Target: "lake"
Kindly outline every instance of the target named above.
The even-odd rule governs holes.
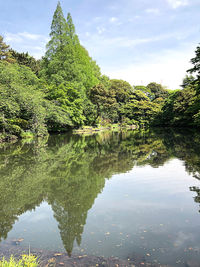
[[[21,246],[56,251],[65,251],[70,255],[93,255],[107,257],[118,257],[122,259],[132,259],[140,257],[145,261],[172,266],[192,266],[200,261],[200,180],[200,133],[195,131],[160,129],[146,131],[110,132],[104,132],[91,136],[81,136],[69,134],[51,135],[48,140],[37,140],[32,143],[20,142],[13,144],[0,144],[0,250],[5,244],[18,242]]]

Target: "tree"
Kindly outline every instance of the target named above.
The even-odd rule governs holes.
[[[92,121],[92,119],[94,112],[91,102],[89,105],[89,109],[84,108],[83,103],[89,102],[86,100],[89,94],[89,90],[97,84],[98,84],[101,75],[100,70],[96,63],[89,55],[87,50],[80,44],[79,39],[76,33],[70,12],[67,16],[67,21],[64,17],[60,3],[59,1],[55,12],[53,18],[50,35],[51,39],[47,45],[47,50],[41,64],[41,70],[40,74],[41,78],[45,80],[47,84],[47,98],[63,108],[68,115],[71,121],[70,126],[81,126],[86,120],[84,113],[90,116],[89,121]]]
[[[64,17],[62,9],[59,1],[55,12],[53,18],[50,35],[51,39],[47,45],[47,50],[45,56],[42,61],[42,65],[41,76],[49,83],[53,83],[57,85],[67,81],[70,82],[76,82],[81,83],[85,88],[85,92],[98,83],[99,83],[100,72],[98,67],[94,61],[90,57],[86,49],[80,44],[79,39],[76,33],[70,12],[67,16],[67,21]]]
[[[115,95],[116,101],[119,103],[125,103],[127,100],[130,94],[133,90],[132,86],[127,82],[122,80],[113,79],[111,80],[110,81],[110,86],[109,90],[113,91]]]
[[[54,58],[56,52],[58,52],[64,48],[64,47],[67,43],[67,34],[66,36],[67,30],[67,24],[63,14],[63,12],[59,0],[56,9],[54,13],[52,22],[51,26],[51,30],[50,35],[51,39],[47,45],[47,49],[46,56],[48,60],[52,60],[50,59]]]
[[[190,61],[193,65],[194,66],[190,69],[186,71],[190,73],[190,74],[194,74],[193,73],[197,75],[197,78],[199,81],[200,77],[200,46],[197,46],[195,53],[196,54],[195,57],[190,60]]]
[[[10,63],[14,63],[15,61],[12,56],[11,52],[9,50],[9,45],[5,45],[7,44],[3,42],[3,38],[0,34],[0,61],[5,61]]]
[[[73,125],[65,109],[57,103],[49,100],[42,90],[40,81],[36,75],[32,72],[30,68],[16,64],[10,64],[0,61],[0,128],[5,134],[5,132],[19,136],[25,131],[29,130],[30,131],[37,135],[43,135],[47,133],[47,129],[50,131],[62,131]]]
[[[143,126],[144,125],[149,125],[153,119],[160,110],[160,105],[156,103],[151,102],[150,100],[142,91],[138,90],[134,90],[129,96],[129,98],[127,102],[121,107],[120,112],[122,115],[123,121],[129,124],[135,124]]]
[[[24,66],[20,66],[17,64],[7,64],[4,62],[0,62],[0,109],[1,119],[3,116],[3,125],[7,132],[19,135],[21,134],[21,130],[30,130],[37,135],[41,135],[46,134],[47,131],[45,125],[45,109],[43,105],[44,99],[43,93],[38,90],[39,80],[32,71],[28,68]]]
[[[106,88],[101,84],[95,86],[90,90],[90,94],[89,96],[91,101],[96,107],[97,112],[97,116],[96,120],[99,116],[99,119],[107,120],[110,122],[115,122],[113,121],[117,120],[117,115],[118,105],[115,96],[114,91],[110,90],[106,90]]]
[[[52,85],[49,89],[47,96],[47,98],[58,106],[62,108],[68,116],[69,120],[70,118],[70,124],[68,119],[69,126],[79,126],[84,124],[85,118],[83,112],[84,91],[81,84],[79,83],[66,82],[64,83],[63,83],[58,86]]]
[[[191,75],[186,75],[184,79],[183,78],[183,82],[181,86],[183,88],[185,88],[193,84],[194,84],[195,80],[195,77]]]
[[[58,80],[59,83],[59,77],[56,76],[58,76],[60,71],[64,69],[64,59],[61,58],[64,57],[64,48],[67,44],[67,24],[65,19],[63,13],[60,3],[61,2],[58,2],[57,7],[54,13],[52,22],[50,36],[51,38],[46,47],[48,49],[47,50],[44,57],[42,61],[42,68],[40,74],[43,78],[45,78],[49,83],[53,80]],[[64,82],[63,78],[60,82]]]
[[[171,92],[169,96],[165,101],[163,105],[160,113],[157,117],[155,121],[156,126],[157,125],[163,125],[179,127],[182,126],[198,126],[199,122],[198,113],[200,109],[199,98],[195,89],[194,85],[188,85],[187,87],[181,90],[176,90]]]
[[[148,88],[153,95],[154,95],[153,99],[160,98],[160,97],[164,99],[168,97],[169,94],[167,90],[164,88],[163,87],[161,84],[158,84],[154,82],[151,82],[153,83],[149,83],[147,86],[147,90]]]
[[[138,85],[140,86],[134,86],[135,91],[136,90],[139,90],[143,92],[150,100],[153,100],[155,97],[154,93],[151,92],[153,91],[149,90],[151,89],[147,87],[142,85]]]
[[[115,106],[115,112],[117,115],[115,119],[116,122],[122,122],[122,116],[121,111],[123,108],[123,104],[124,106],[127,102],[131,93],[133,92],[133,90],[132,86],[127,82],[123,80],[113,79],[109,81],[110,85],[108,89],[109,93],[112,94],[115,99],[117,104]]]
[[[10,49],[10,53],[11,53],[13,59],[15,59],[15,60],[19,65],[23,65],[28,67],[37,75],[39,74],[40,68],[40,60],[37,60],[33,57],[28,54],[28,52],[24,53],[20,53],[12,49]]]
[[[193,65],[194,66],[190,69],[186,71],[191,74],[195,74],[196,76],[196,78],[194,82],[193,83],[197,92],[198,96],[200,93],[200,46],[197,46],[195,53],[195,57],[190,60],[190,61]]]
[[[79,42],[80,44],[77,34],[76,36],[75,26],[74,26],[72,18],[70,13],[68,13],[67,16],[67,21],[68,31],[67,33],[69,37],[69,40],[71,40],[74,46],[75,45],[79,45]]]

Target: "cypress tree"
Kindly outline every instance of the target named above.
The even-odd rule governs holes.
[[[75,28],[71,20],[70,28],[65,18],[64,17],[60,2],[58,2],[57,7],[54,13],[52,22],[51,27],[50,38],[51,38],[47,45],[47,50],[45,56],[42,61],[42,67],[41,76],[43,77],[50,83],[52,82],[57,85],[67,81],[77,81],[78,71],[76,70],[75,53],[75,49],[74,45],[72,41],[72,34],[74,38],[75,32]]]
[[[70,39],[74,45],[80,44],[79,39],[76,33],[75,28],[75,24],[74,26],[73,21],[70,13],[68,13],[67,18],[68,31],[68,35]]]
[[[53,17],[52,26],[51,24],[50,40],[47,46],[47,50],[42,62],[42,68],[40,74],[47,82],[51,88],[49,91],[49,98],[63,107],[69,115],[74,125],[80,125],[84,123],[85,118],[83,114],[83,103],[86,98],[89,89],[99,83],[100,71],[96,63],[92,60],[87,51],[80,43],[76,32],[70,12],[65,20],[60,3],[59,1]]]
[[[79,39],[76,33],[72,18],[69,12],[66,20],[64,17],[63,12],[59,1],[57,7],[53,16],[50,35],[51,39],[47,45],[47,50],[45,56],[42,61],[42,69],[41,74],[49,83],[53,82],[54,84],[58,85],[64,82],[77,82],[82,84],[86,91],[95,85],[99,82],[100,72],[99,68],[89,55],[86,49],[80,44]]]
[[[51,30],[50,35],[51,38],[48,44],[47,45],[47,50],[46,55],[49,60],[53,59],[52,58],[55,54],[57,52],[60,50],[62,50],[67,43],[67,34],[66,36],[67,28],[67,24],[65,19],[63,13],[60,3],[61,2],[58,2],[57,7],[54,13],[52,22],[51,26]]]

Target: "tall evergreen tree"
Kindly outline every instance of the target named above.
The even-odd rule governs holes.
[[[50,35],[51,38],[48,44],[47,45],[47,50],[46,55],[49,60],[52,59],[52,58],[55,54],[57,52],[65,46],[67,41],[67,37],[66,34],[67,30],[67,26],[60,3],[61,2],[58,2],[57,7],[54,13],[52,22],[51,26],[51,30]]]
[[[99,83],[100,70],[95,61],[92,60],[87,51],[80,43],[79,39],[76,33],[70,12],[65,20],[60,3],[59,1],[53,17],[52,26],[51,24],[50,40],[47,46],[47,50],[41,64],[41,69],[40,76],[51,86],[47,97],[52,101],[56,101],[69,115],[75,126],[81,125],[85,119],[83,115],[83,104],[89,89]],[[73,91],[73,102],[69,101],[70,97],[68,93]]]
[[[50,35],[51,39],[47,45],[47,50],[42,62],[42,69],[41,74],[48,82],[53,83],[58,85],[66,81],[77,81],[78,70],[76,70],[75,57],[75,49],[74,45],[72,41],[72,37],[74,37],[75,33],[75,28],[73,25],[72,20],[69,19],[70,23],[70,28],[64,16],[60,3],[58,1],[57,7],[54,13],[52,22]]]
[[[51,38],[47,46],[47,50],[42,62],[42,69],[41,74],[48,82],[53,83],[58,85],[66,81],[71,82],[76,82],[80,83],[87,89],[91,88],[99,82],[100,72],[98,67],[94,61],[90,57],[86,49],[80,44],[79,39],[76,33],[70,12],[67,16],[67,21],[64,17],[60,3],[59,1],[56,10],[54,14],[52,23],[50,36]]]
[[[6,61],[10,63],[14,63],[15,61],[12,57],[11,52],[9,50],[9,45],[7,45],[3,40],[3,38],[0,34],[0,60],[2,61]]]
[[[74,45],[79,44],[79,40],[75,30],[75,24],[74,26],[73,21],[70,13],[68,13],[67,18],[68,31],[68,35],[70,39],[73,43]]]

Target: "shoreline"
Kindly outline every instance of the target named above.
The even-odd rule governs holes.
[[[107,266],[112,267],[133,267],[144,266],[157,267],[162,265],[155,263],[147,262],[144,255],[140,255],[134,254],[132,258],[125,259],[121,259],[117,257],[107,257],[91,255],[79,255],[73,254],[70,256],[65,252],[51,251],[40,249],[31,248],[30,253],[38,258],[39,266],[44,267],[55,267],[60,266],[77,267],[94,267],[98,266],[105,267]],[[24,254],[29,254],[29,248],[25,248],[20,245],[13,245],[7,242],[3,245],[0,244],[0,259],[4,258],[8,260],[12,254],[17,260]]]
[[[114,125],[96,127],[90,126],[84,126],[81,128],[76,129],[72,129],[72,133],[75,134],[93,134],[105,131],[113,131],[132,130],[136,130],[139,128],[135,125],[124,125],[112,124]],[[14,134],[4,133],[0,132],[0,144],[9,143],[14,143],[20,140],[32,140],[39,137],[33,135],[29,133],[21,136],[13,135]],[[60,134],[60,132],[53,132],[56,134]],[[47,136],[51,134],[52,133],[48,133]],[[44,136],[40,138],[45,138],[45,136]]]
[[[88,126],[83,126],[82,128],[76,129],[73,130],[73,134],[93,134],[105,131],[114,131],[131,130],[136,130],[139,128],[135,125],[121,125],[113,124],[115,125],[103,126],[98,127]]]

